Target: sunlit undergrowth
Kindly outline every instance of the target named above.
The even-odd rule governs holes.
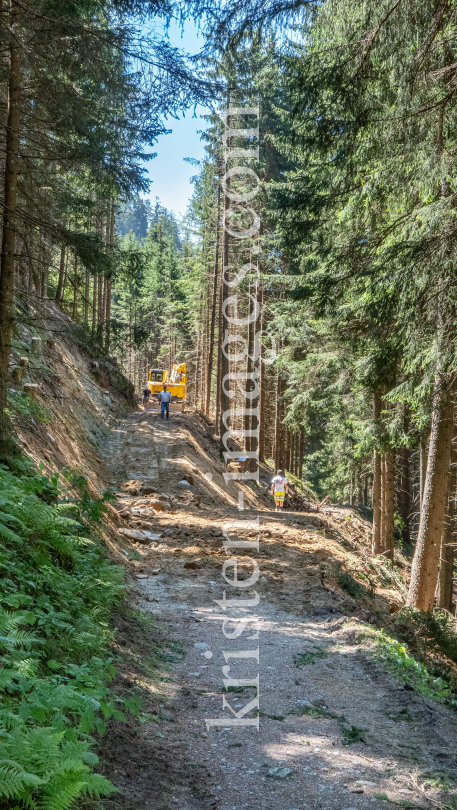
[[[86,491],[82,500],[58,501],[58,476],[50,480],[19,461],[14,471],[0,465],[0,809],[67,810],[81,796],[102,796],[114,790],[106,779],[92,770],[98,759],[93,752],[92,730],[103,734],[105,722],[112,715],[123,717],[110,701],[109,683],[114,674],[113,660],[107,650],[111,637],[108,623],[112,605],[122,594],[122,572],[105,558],[102,545],[97,539],[93,524],[100,511],[99,504],[91,504]]]
[[[428,670],[425,664],[416,659],[402,642],[388,635],[382,630],[369,627],[363,629],[358,636],[359,643],[365,639],[372,639],[375,643],[374,654],[395,677],[414,689],[418,693],[437,701],[457,708],[457,698],[447,681],[440,677],[434,677]]]

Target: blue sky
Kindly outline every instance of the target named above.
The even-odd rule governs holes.
[[[156,196],[162,205],[178,214],[185,214],[188,200],[193,191],[189,180],[196,172],[196,168],[182,159],[189,157],[199,159],[203,157],[204,148],[197,131],[205,129],[205,121],[199,117],[208,110],[198,106],[194,118],[192,109],[179,119],[169,118],[164,124],[172,130],[171,134],[159,137],[158,142],[151,150],[157,153],[157,157],[145,163],[151,183],[149,194],[145,195],[154,205]],[[198,52],[203,44],[202,34],[199,36],[196,27],[189,22],[186,26],[182,38],[180,30],[176,24],[170,25],[169,38],[172,45],[183,49],[192,54]]]

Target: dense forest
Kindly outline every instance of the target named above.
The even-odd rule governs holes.
[[[2,4],[0,26],[4,52],[0,65],[2,219],[0,293],[0,439],[3,460],[17,453],[9,412],[12,342],[18,322],[47,328],[50,302],[72,319],[75,337],[95,357],[110,356],[140,393],[150,368],[188,362],[190,404],[211,419],[218,439],[228,427],[223,413],[231,412],[231,434],[239,447],[312,487],[318,498],[355,506],[373,521],[372,553],[395,561],[395,549],[403,546],[414,551],[408,606],[426,612],[437,606],[454,614],[453,590],[457,472],[457,367],[456,174],[454,167],[457,58],[455,5],[447,0],[319,3],[247,0],[242,4],[129,0],[10,0]],[[145,197],[149,187],[142,167],[171,116],[200,102],[208,109],[202,125],[206,156],[196,163],[189,209],[182,219]],[[201,55],[192,58],[169,44],[165,31],[172,18],[184,24],[188,17],[198,22],[206,38]],[[243,223],[245,214],[232,199],[252,193],[258,182],[239,168],[250,167],[258,178],[259,192],[249,204],[262,225],[254,237],[238,241],[226,223]],[[228,135],[223,110],[259,105],[258,157],[231,157],[246,146],[247,115],[233,114]],[[241,348],[225,301],[229,293],[226,269],[247,267],[238,289],[238,314],[245,318]],[[224,378],[246,372],[252,386],[227,390]],[[258,306],[257,333],[250,315]]]
[[[242,249],[221,224],[227,197],[221,180],[228,166],[221,136],[225,128],[217,114],[207,118],[205,159],[196,168],[194,191],[185,220],[177,226],[157,205],[146,239],[139,246],[140,265],[136,283],[125,282],[117,295],[117,312],[129,313],[128,370],[140,387],[143,368],[185,359],[190,364],[191,402],[220,425],[222,402],[222,337],[234,333],[223,312],[223,266],[252,262],[241,286],[246,314],[254,298],[260,303],[262,335],[258,385],[259,425],[247,413],[249,397],[232,391],[230,406],[245,451],[252,449],[257,427],[259,456],[310,482],[320,497],[373,509],[373,553],[394,558],[395,543],[417,544],[409,603],[427,610],[437,597],[440,606],[452,609],[452,550],[455,480],[453,439],[455,367],[454,314],[453,92],[454,58],[451,8],[387,6],[378,9],[340,5],[313,10],[289,40],[277,37],[273,31],[239,30],[216,67],[230,91],[230,105],[249,105],[260,99],[260,148],[256,171],[262,185],[256,204],[263,228],[258,240],[244,240]],[[230,369],[246,369],[246,356],[235,346],[229,358]],[[246,193],[251,188],[241,173],[231,182]],[[251,355],[254,337],[247,326],[245,340]],[[124,239],[124,250],[133,249],[133,242]]]
[[[393,556],[395,543],[417,539],[415,575],[411,589],[412,604],[426,608],[434,602],[437,572],[440,568],[440,605],[450,607],[453,492],[454,283],[453,94],[453,8],[434,4],[367,8],[363,6],[296,7],[291,18],[286,5],[267,6],[262,21],[257,3],[219,13],[208,26],[206,52],[197,69],[162,38],[144,33],[147,5],[60,4],[43,17],[41,4],[24,9],[12,1],[8,14],[8,64],[3,62],[7,125],[4,131],[4,216],[1,288],[3,405],[6,397],[10,341],[16,312],[27,318],[31,304],[51,299],[78,324],[94,348],[115,357],[139,390],[151,365],[188,361],[191,402],[215,420],[217,432],[224,407],[222,336],[231,329],[223,304],[223,266],[251,262],[241,286],[247,313],[254,299],[260,303],[261,355],[258,376],[259,425],[244,413],[251,396],[232,392],[229,405],[246,451],[258,440],[259,456],[311,483],[319,496],[373,509],[373,553]],[[146,187],[139,161],[164,128],[164,116],[198,100],[214,108],[206,117],[204,160],[195,167],[194,190],[184,221],[140,198]],[[260,103],[259,156],[254,166],[262,188],[253,204],[261,220],[261,236],[239,244],[221,224],[229,204],[222,180],[228,166],[220,114],[228,97],[230,106]],[[233,370],[247,362],[235,345],[227,361]],[[232,188],[251,190],[250,175],[232,176]],[[426,587],[419,574],[425,560],[436,571]],[[48,39],[66,43],[51,58]],[[255,335],[248,326],[245,339],[251,355]],[[86,56],[94,42],[100,43],[97,59]],[[166,4],[158,13],[168,20],[171,10]]]

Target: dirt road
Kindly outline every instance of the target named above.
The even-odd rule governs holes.
[[[354,810],[387,808],[389,802],[404,807],[457,807],[453,794],[457,732],[455,717],[446,708],[425,699],[392,678],[377,663],[367,645],[355,643],[362,624],[369,618],[350,597],[325,585],[323,571],[336,552],[321,530],[302,514],[275,515],[247,486],[244,502],[248,510],[240,514],[235,483],[227,493],[214,445],[196,417],[173,414],[167,424],[154,415],[134,414],[113,433],[106,460],[120,484],[131,479],[150,483],[158,492],[149,497],[165,496],[166,510],[148,518],[146,501],[127,494],[118,500],[128,529],[151,532],[150,545],[119,542],[131,573],[133,601],[160,626],[162,672],[148,676],[140,660],[149,658],[151,636],[137,637],[126,684],[141,693],[149,715],[131,724],[129,736],[114,723],[104,744],[108,774],[121,791],[105,807],[201,810],[214,806],[223,810],[295,810],[323,808]],[[260,578],[256,585],[261,600],[255,608],[231,608],[231,617],[254,616],[259,634],[252,623],[239,639],[229,642],[220,629],[227,614],[216,602],[223,594],[222,564],[226,558],[222,544],[222,529],[227,519],[254,518],[260,514]],[[255,649],[259,645],[259,661],[243,660],[236,677],[249,678],[260,674],[260,728],[232,728],[229,724],[207,729],[205,719],[234,716],[223,705],[224,697],[237,712],[256,695],[252,686],[223,693],[224,651]],[[127,624],[120,631],[126,650],[136,630]],[[185,474],[192,483],[181,483]]]

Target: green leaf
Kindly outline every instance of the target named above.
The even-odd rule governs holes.
[[[90,751],[87,751],[83,753],[83,757],[82,757],[84,761],[85,762],[90,765],[96,765],[99,761],[99,759],[96,754]]]
[[[60,663],[54,659],[51,659],[47,661],[47,665],[50,669],[55,670],[56,670],[60,669],[63,665],[64,664]]]

